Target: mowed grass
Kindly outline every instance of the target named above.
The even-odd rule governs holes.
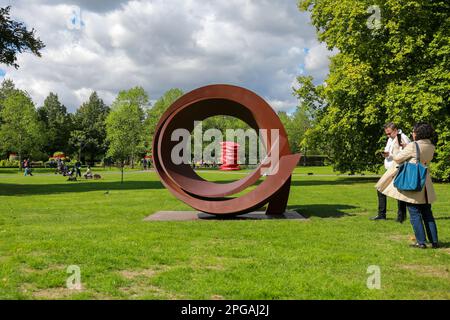
[[[188,206],[179,201],[163,188],[155,173],[128,172],[122,186],[118,172],[102,172],[103,180],[68,182],[63,177],[43,173],[30,177],[0,171],[0,299],[450,299],[450,185],[436,184],[439,201],[433,207],[443,248],[436,250],[420,250],[407,247],[413,232],[408,220],[402,225],[395,222],[396,202],[389,200],[389,220],[376,222],[368,220],[376,214],[377,201],[374,187],[376,177],[307,176],[302,173],[318,172],[311,168],[297,170],[293,178],[289,207],[309,217],[307,221],[291,220],[252,221],[248,220],[175,222],[143,222],[144,217],[161,210],[191,210]],[[82,290],[69,290],[66,285],[68,277],[67,268],[73,265],[80,266]],[[367,288],[368,268],[374,264],[381,268],[381,290],[371,290]],[[238,179],[243,175],[208,171],[201,174],[212,181],[228,181]],[[330,173],[322,169],[317,173]]]

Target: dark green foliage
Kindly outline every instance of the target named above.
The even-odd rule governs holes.
[[[152,142],[156,127],[159,121],[163,114],[170,106],[174,102],[183,95],[183,90],[176,88],[172,88],[164,93],[162,97],[156,101],[154,105],[146,111],[146,118],[144,122],[144,138],[143,138],[145,150],[150,151],[152,147]]]
[[[67,108],[58,101],[58,95],[51,92],[44,102],[44,105],[38,109],[38,116],[40,121],[42,121],[44,127],[46,138],[46,142],[43,151],[50,155],[57,151],[62,151],[67,154],[69,151],[69,142],[72,125],[71,115],[67,113]]]
[[[40,50],[45,47],[44,43],[35,35],[35,30],[28,31],[23,23],[11,20],[10,15],[10,5],[4,8],[0,8],[0,62],[14,67],[17,69],[20,66],[16,63],[17,59],[17,53],[21,53],[26,51],[30,51],[34,54],[40,57],[41,55]]]
[[[3,107],[0,113],[3,122],[0,126],[0,145],[5,152],[12,152],[17,153],[20,162],[25,157],[31,157],[39,153],[43,140],[41,123],[38,120],[37,113],[31,98],[25,92],[18,90],[14,90],[3,102]]]
[[[304,90],[298,92],[301,97],[307,99],[312,97],[320,102],[315,106],[319,111],[317,124],[308,134],[308,144],[326,144],[336,169],[344,171],[350,170],[356,172],[368,169],[375,170],[381,162],[377,152],[385,142],[382,132],[383,124],[394,120],[408,135],[416,121],[428,121],[435,127],[438,135],[437,152],[432,169],[435,178],[448,181],[450,177],[450,69],[450,1],[417,0],[400,2],[392,0],[376,1],[343,0],[338,2],[330,0],[305,0],[299,2],[300,9],[311,11],[313,24],[317,29],[319,40],[325,42],[330,49],[338,49],[339,53],[331,59],[330,73],[326,81],[326,85],[311,86],[305,78],[299,78]],[[370,15],[367,10],[373,4],[379,5],[381,16],[381,29],[371,29],[366,25]]]
[[[99,98],[97,93],[93,92],[90,96],[88,101],[82,104],[76,112],[74,116],[74,127],[75,131],[72,134],[72,138],[71,140],[72,144],[83,150],[89,157],[87,159],[92,163],[105,155],[107,150],[105,120],[109,112],[109,107]]]

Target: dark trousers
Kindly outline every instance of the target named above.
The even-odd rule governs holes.
[[[421,244],[425,244],[426,239],[425,236],[425,231],[428,238],[429,242],[434,243],[438,243],[438,238],[437,227],[432,212],[430,204],[408,204],[408,209],[410,213],[410,221],[414,231],[417,243]]]
[[[387,196],[378,191],[378,215],[382,216],[386,216],[387,206]],[[397,214],[400,216],[406,217],[407,203],[402,201],[398,200],[398,210]]]

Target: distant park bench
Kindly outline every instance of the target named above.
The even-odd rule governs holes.
[[[31,163],[31,167],[34,168],[44,168],[46,167],[43,161],[32,161]]]

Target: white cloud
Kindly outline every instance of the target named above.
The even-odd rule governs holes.
[[[305,66],[306,70],[312,73],[315,73],[317,77],[323,80],[326,76],[328,72],[329,61],[329,57],[336,54],[338,52],[335,50],[331,52],[327,49],[325,44],[321,43],[323,44],[318,44],[309,49],[307,54],[305,58]]]
[[[20,70],[3,67],[7,77],[12,78],[18,86],[29,91],[39,107],[50,91],[57,92],[63,103],[73,112],[95,89],[106,103],[111,103],[119,90],[141,85],[146,89],[152,99],[156,99],[173,86],[188,91],[200,86],[215,83],[228,83],[242,86],[254,91],[268,100],[276,110],[290,111],[297,104],[291,93],[293,81],[303,68],[305,73],[312,75],[321,83],[328,72],[328,51],[315,40],[315,29],[310,25],[308,14],[297,11],[296,0],[238,0],[220,1],[182,0],[126,1],[40,0],[30,1],[11,1],[13,17],[35,28],[46,45],[41,58],[28,54],[20,54],[18,61]],[[75,5],[80,7],[82,23],[80,29],[67,27]]]
[[[271,100],[267,101],[272,107],[273,108],[278,111],[282,111],[290,113],[297,105],[297,103],[295,99],[291,99],[289,100]]]

